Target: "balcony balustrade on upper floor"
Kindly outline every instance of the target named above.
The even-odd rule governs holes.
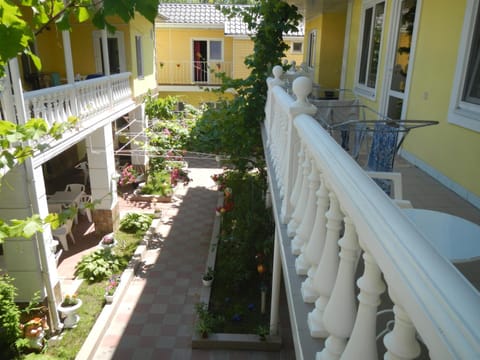
[[[312,116],[317,109],[305,100],[312,88],[311,80],[302,76],[293,82],[293,97],[284,90],[280,76],[268,80],[269,90],[262,132],[269,175],[269,183],[276,225],[274,268],[281,269],[284,278],[297,359],[377,359],[378,348],[386,350],[385,359],[414,359],[422,352],[433,359],[475,359],[480,355],[480,295],[447,258],[440,254],[409,220],[402,209],[386,195],[357,163]],[[390,331],[383,331],[380,321],[385,314],[391,316]]]
[[[103,76],[70,84],[62,85],[26,92],[24,94],[25,109],[27,113],[27,117],[34,118],[44,118],[50,126],[55,122],[64,122],[71,116],[75,116],[79,118],[80,123],[84,122],[100,114],[105,111],[111,110],[125,102],[133,102],[131,89],[129,80],[130,76],[130,72],[126,72],[107,76]]]
[[[232,66],[231,62],[219,61],[161,61],[157,69],[157,82],[161,85],[222,85],[222,80],[215,75],[217,73],[224,73],[228,76],[232,76]]]

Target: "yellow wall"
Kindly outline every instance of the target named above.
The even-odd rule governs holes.
[[[427,1],[423,0],[422,16],[415,57],[415,65],[413,69],[413,77],[407,113],[407,118],[420,119],[431,119],[440,121],[439,125],[423,130],[413,131],[406,141],[405,148],[468,190],[480,197],[480,166],[477,166],[480,152],[480,134],[476,132],[448,123],[448,110],[453,82],[465,10],[465,0],[458,0],[453,8],[449,0]],[[448,31],[443,30],[448,22]]]
[[[219,94],[215,93],[202,91],[198,92],[193,92],[171,91],[166,92],[159,92],[159,97],[163,97],[172,96],[178,97],[179,101],[189,104],[193,106],[198,107],[204,102],[214,102],[218,100],[220,96]],[[226,94],[221,95],[225,98],[231,97],[227,94]]]
[[[480,134],[476,132],[448,123],[448,111],[457,61],[458,52],[465,12],[466,0],[458,0],[453,7],[449,0],[423,0],[419,9],[421,17],[417,30],[418,34],[414,56],[410,61],[411,81],[407,102],[406,119],[440,121],[439,125],[413,130],[408,134],[403,147],[415,157],[462,187],[480,197],[480,166],[476,166],[480,152]],[[361,0],[354,0],[346,77],[346,87],[353,89],[361,19]],[[380,61],[380,70],[377,85],[377,95],[374,102],[361,98],[362,102],[377,109],[381,99],[390,18],[390,9],[387,5]]]
[[[133,80],[133,94],[135,97],[146,93],[148,90],[156,87],[155,61],[154,46],[154,28],[152,24],[142,16],[136,15],[134,19],[129,24],[129,40],[130,48],[129,52],[131,56],[131,69]],[[142,40],[143,62],[143,67],[144,75],[143,79],[138,79],[135,36],[141,36]]]
[[[253,42],[249,39],[233,39],[233,69],[232,78],[246,78],[250,74],[250,70],[246,66],[244,63],[245,57],[253,53]]]
[[[162,83],[169,82],[165,79],[183,79],[175,82],[179,83],[187,81],[192,82],[192,77],[191,62],[193,61],[193,57],[192,40],[223,40],[223,55],[226,69],[232,64],[232,50],[233,42],[232,38],[224,37],[223,29],[185,29],[171,28],[167,29],[161,28],[156,28],[156,40],[157,72],[157,82]],[[171,73],[176,72],[183,74],[182,76]],[[171,69],[169,63],[174,64]]]
[[[319,63],[318,67],[319,71],[318,78],[319,83],[326,88],[340,88],[340,82],[344,39],[345,29],[346,13],[326,13],[323,17],[321,34],[322,32],[319,54]]]

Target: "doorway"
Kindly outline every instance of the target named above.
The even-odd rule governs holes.
[[[401,119],[405,117],[406,101],[406,94],[408,90],[409,77],[409,63],[413,57],[414,47],[414,42],[417,19],[417,3],[422,0],[398,0],[393,2],[392,21],[392,30],[390,45],[388,51],[389,57],[387,69],[389,70],[385,78],[386,84],[386,91],[383,103],[382,113],[393,119]]]

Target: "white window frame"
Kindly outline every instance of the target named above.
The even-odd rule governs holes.
[[[193,45],[195,41],[206,41],[207,43],[207,57],[206,61],[208,62],[219,61],[224,61],[224,43],[223,39],[219,38],[192,38],[190,43],[191,45],[191,50],[192,52],[190,58],[193,62]],[[221,59],[211,59],[210,48],[210,42],[213,42],[211,41],[220,42],[221,44]]]
[[[480,133],[480,105],[469,103],[462,101],[463,92],[465,84],[465,80],[468,69],[470,54],[476,21],[480,22],[480,16],[477,17],[479,4],[480,0],[468,0],[466,6],[462,32],[457,60],[455,76],[452,91],[448,115],[448,122]]]
[[[370,99],[371,100],[375,100],[379,82],[379,76],[380,72],[382,55],[381,52],[383,48],[383,44],[385,33],[385,19],[387,11],[387,4],[386,0],[376,0],[372,1],[370,0],[363,2],[361,14],[361,29],[359,33],[359,39],[358,43],[356,64],[355,81],[355,92],[360,95]],[[359,82],[360,70],[362,58],[363,43],[363,39],[365,28],[365,17],[367,9],[372,9],[372,19],[375,19],[375,7],[382,2],[384,3],[384,17],[382,25],[382,30],[380,40],[378,63],[375,79],[375,87],[371,87],[366,83],[364,84]],[[368,59],[370,56],[370,52],[372,51],[373,41],[370,41],[368,45],[370,46],[367,57]],[[367,80],[368,78],[369,69],[367,68],[366,72]],[[372,39],[373,26],[370,35],[370,40]]]
[[[317,34],[317,30],[315,29],[316,30],[311,30],[308,35],[308,39],[306,57],[306,62],[309,67],[315,69],[316,55],[316,48]]]
[[[135,35],[135,41],[136,59],[137,65],[136,63],[137,73],[137,78],[140,79],[144,79],[144,64],[143,47],[142,36],[140,35]]]

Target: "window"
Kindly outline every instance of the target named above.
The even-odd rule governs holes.
[[[480,9],[478,0],[470,0],[467,4],[461,41],[457,62],[456,76],[451,98],[449,114],[449,121],[458,125],[480,132]]]
[[[309,33],[308,40],[308,45],[307,60],[307,64],[310,68],[314,68],[315,60],[315,56],[316,36],[316,31],[314,30]]]
[[[302,42],[292,42],[292,53],[300,53],[302,52],[303,44]]]
[[[375,89],[376,85],[378,68],[379,63],[380,49],[384,19],[385,3],[382,1],[365,7],[364,10],[362,35],[360,49],[359,67],[357,80],[357,84],[361,87],[372,89]]]
[[[143,57],[142,44],[142,40],[141,36],[135,36],[136,55],[137,65],[137,77],[141,79],[144,77]]]

